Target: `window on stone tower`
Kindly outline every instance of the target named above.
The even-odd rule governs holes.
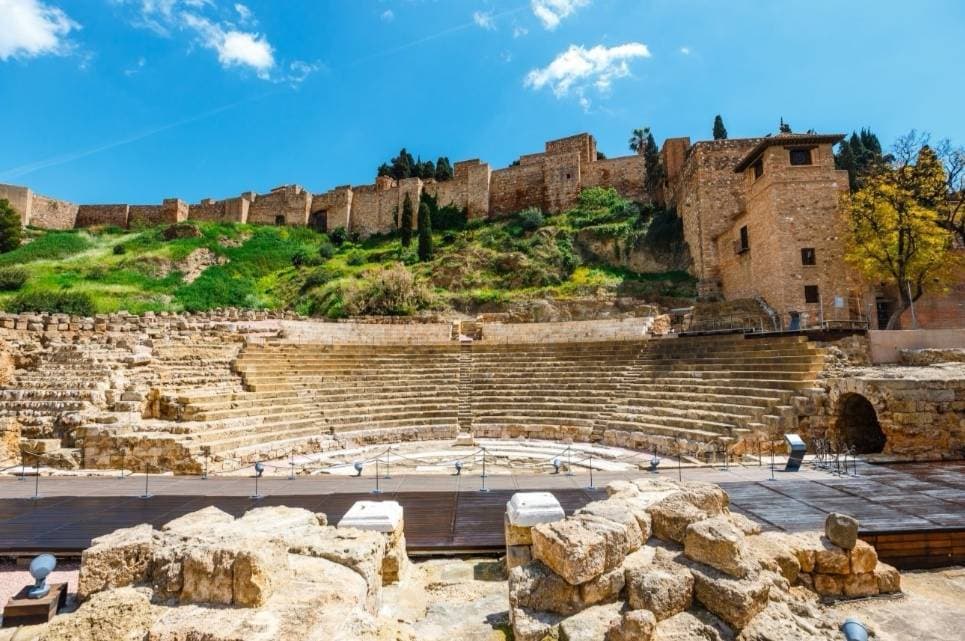
[[[763,166],[763,158],[759,158],[753,163],[752,168],[754,175],[755,180],[761,177],[764,173]]]
[[[284,225],[285,223],[285,216],[283,215],[276,215],[275,218],[275,225]]]
[[[791,149],[789,153],[790,159],[790,164],[794,166],[809,165],[813,164],[812,163],[811,149]]]
[[[816,265],[816,254],[814,248],[801,248],[802,265],[811,266]]]
[[[804,285],[805,303],[819,303],[820,301],[819,290],[817,285]]]
[[[747,226],[742,226],[739,231],[739,240],[737,246],[737,253],[743,253],[749,251],[749,238]]]

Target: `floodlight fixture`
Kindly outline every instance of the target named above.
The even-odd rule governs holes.
[[[840,629],[844,634],[846,641],[868,641],[869,636],[867,628],[859,620],[852,618],[848,618],[843,623]]]
[[[355,462],[353,466],[356,472],[356,476],[359,477],[361,476],[364,466],[362,462]]]
[[[262,477],[265,469],[264,465],[260,461],[255,463],[254,468],[257,477]]]
[[[461,475],[461,470],[462,472],[463,465],[461,461],[455,461],[454,466],[456,473],[457,476]]]
[[[649,461],[649,471],[656,473],[657,469],[661,462],[660,458],[655,452]]]
[[[27,596],[32,599],[38,599],[48,595],[50,588],[46,581],[47,577],[51,574],[57,565],[56,558],[50,554],[41,554],[32,560],[29,567],[29,571],[35,582],[34,586],[28,589]]]
[[[558,474],[560,473],[561,463],[560,459],[558,457],[554,457],[552,460],[552,464],[554,468],[554,474]]]

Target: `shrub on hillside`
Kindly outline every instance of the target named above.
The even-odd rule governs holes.
[[[12,251],[20,246],[23,232],[20,215],[14,210],[7,199],[0,199],[0,253],[4,253]]]
[[[0,267],[0,291],[14,291],[20,289],[26,282],[29,276],[28,272],[24,269],[19,267],[14,266],[12,267]]]
[[[532,207],[518,213],[516,216],[519,226],[525,231],[534,231],[540,228],[544,223],[544,218],[543,214],[539,208]]]
[[[195,224],[188,222],[180,222],[167,226],[163,232],[163,238],[168,241],[177,239],[202,237],[202,232]]]
[[[60,313],[88,317],[93,316],[95,312],[94,302],[89,294],[80,292],[37,290],[31,290],[17,295],[7,303],[6,310],[13,313],[34,312]]]
[[[427,289],[416,281],[415,277],[404,265],[396,264],[389,267],[377,268],[366,274],[364,278],[354,280],[342,293],[344,311],[350,315],[408,315],[428,305],[431,297]]]
[[[351,249],[346,256],[346,264],[353,266],[359,266],[366,263],[366,253],[360,249]]]
[[[342,245],[348,238],[348,233],[344,227],[338,227],[329,232],[328,235],[331,243],[337,247]]]
[[[327,260],[333,257],[336,251],[334,244],[327,235],[322,235],[321,238],[319,248],[319,255],[323,260]]]
[[[43,260],[58,260],[84,251],[90,248],[91,244],[86,235],[76,232],[58,231],[56,232],[44,232],[34,240],[12,251],[0,255],[0,265],[23,264],[34,261]]]
[[[122,244],[118,244],[114,245],[112,250],[114,255],[122,255],[126,253],[126,247]]]

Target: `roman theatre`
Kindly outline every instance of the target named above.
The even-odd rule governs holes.
[[[463,638],[568,639],[834,639],[855,598],[869,600],[864,619],[903,589],[901,571],[949,566],[965,562],[965,385],[960,330],[884,332],[830,327],[778,332],[681,324],[654,311],[589,321],[510,323],[491,318],[373,319],[327,323],[276,312],[221,310],[200,314],[116,314],[85,318],[42,314],[0,315],[0,555],[15,560],[49,552],[80,569],[73,611],[37,628],[38,639],[224,639],[377,638],[391,628],[401,638],[443,639],[450,618]],[[94,621],[113,620],[115,637],[99,636]]]

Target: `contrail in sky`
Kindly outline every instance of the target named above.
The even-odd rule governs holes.
[[[117,140],[84,150],[51,157],[0,171],[0,180],[8,180],[18,178],[42,169],[60,165],[133,143],[166,131],[206,119],[244,104],[258,100],[279,92],[273,91],[228,104],[182,119]],[[368,60],[393,54],[454,33],[473,27],[475,22],[469,21],[394,47],[372,53],[352,61],[348,65],[353,66]],[[526,10],[527,4],[492,15],[494,20]]]
[[[184,125],[203,120],[250,102],[262,99],[278,91],[273,91],[250,97],[231,103],[185,118],[117,140],[84,150],[74,152],[51,157],[0,171],[0,178],[4,180],[18,178],[34,172],[38,170],[63,164],[142,140],[162,132],[177,128]]]

